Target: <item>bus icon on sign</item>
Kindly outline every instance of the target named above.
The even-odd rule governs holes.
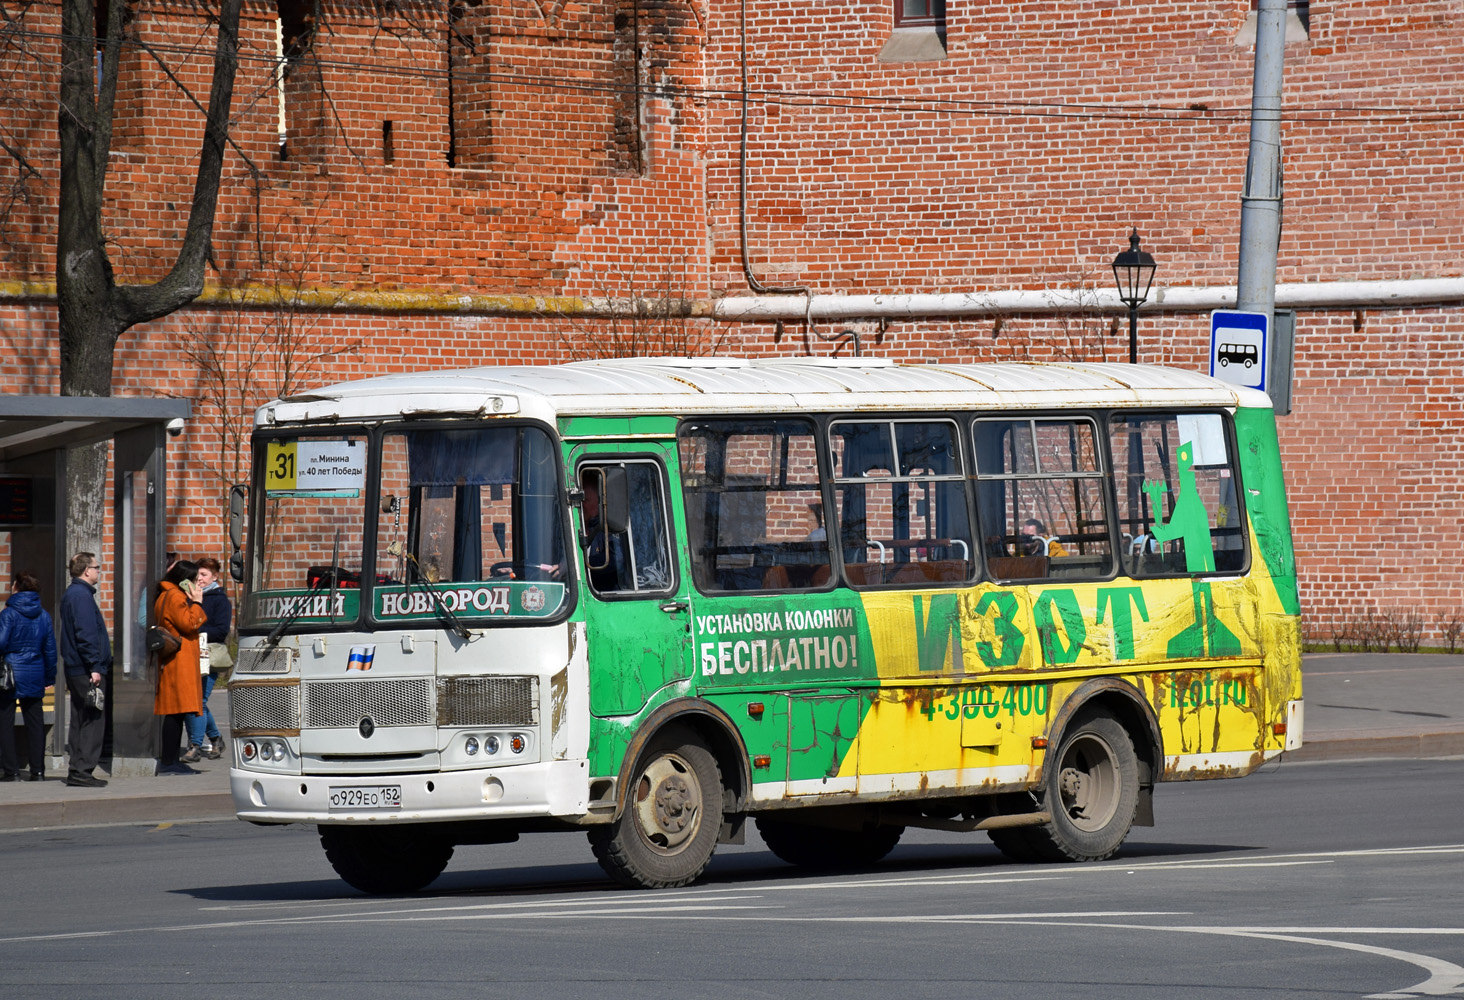
[[[1269,317],[1266,313],[1232,310],[1217,310],[1211,313],[1211,328],[1209,374],[1213,377],[1235,385],[1264,390],[1267,382]]]
[[[1258,352],[1255,345],[1247,344],[1221,343],[1218,348],[1217,355],[1218,364],[1223,368],[1233,364],[1240,364],[1247,368],[1253,367],[1258,361]]]

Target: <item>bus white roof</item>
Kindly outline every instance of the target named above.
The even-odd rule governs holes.
[[[994,410],[1156,406],[1269,407],[1266,395],[1189,371],[1144,365],[1052,363],[904,364],[881,358],[805,358],[749,359],[713,358],[632,358],[574,362],[556,365],[491,367],[399,374],[336,384],[260,407],[256,414],[256,425],[327,420],[349,421],[423,416],[522,415],[553,422],[559,416],[689,415],[737,412]]]

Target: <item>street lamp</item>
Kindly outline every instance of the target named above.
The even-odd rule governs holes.
[[[1146,301],[1157,266],[1152,255],[1139,249],[1140,239],[1135,226],[1129,238],[1129,249],[1118,254],[1113,261],[1112,268],[1118,288],[1120,300],[1129,307],[1129,363],[1137,363],[1137,315],[1139,306]]]

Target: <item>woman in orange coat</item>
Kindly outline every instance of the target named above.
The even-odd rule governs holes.
[[[200,772],[179,760],[181,736],[186,718],[202,711],[199,634],[207,619],[196,588],[197,564],[182,559],[171,567],[158,587],[155,608],[157,626],[180,639],[181,646],[172,655],[161,658],[154,712],[163,717],[158,775],[196,774]]]

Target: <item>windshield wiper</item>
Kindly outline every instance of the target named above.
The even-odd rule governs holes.
[[[339,552],[341,532],[338,528],[335,533],[330,568],[331,586],[328,604],[330,625],[334,625],[336,615],[335,604],[339,583],[340,574],[339,567]]]
[[[285,631],[302,615],[310,600],[325,583],[325,576],[317,578],[305,594],[297,600],[290,610],[277,624],[265,639],[265,646],[272,647],[277,646]]]
[[[301,597],[268,635],[265,643],[267,647],[276,647],[284,633],[304,612],[309,605],[309,601],[326,581],[326,576],[322,575],[315,580],[305,594]],[[329,571],[331,586],[329,601],[329,610],[330,622],[334,624],[335,616],[334,607],[339,576],[337,564],[339,552],[340,533],[339,528],[336,533],[333,548],[331,565]]]
[[[460,621],[452,610],[443,602],[438,594],[426,580],[414,555],[406,551],[405,558],[416,571],[407,573],[406,590],[410,592],[412,578],[415,576],[429,597],[436,613],[463,642],[472,642],[472,634]]]

